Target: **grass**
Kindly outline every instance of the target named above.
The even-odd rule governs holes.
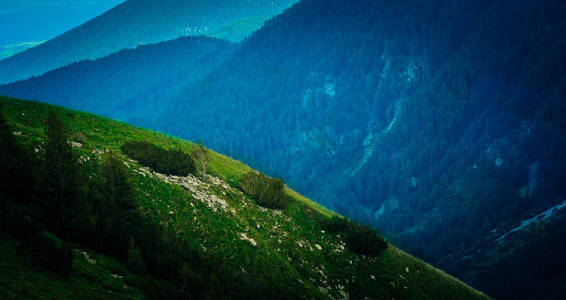
[[[61,116],[66,127],[75,133],[79,132],[86,137],[81,148],[74,148],[82,158],[98,159],[100,151],[112,151],[118,154],[127,164],[137,191],[138,203],[142,212],[154,218],[170,232],[183,239],[202,257],[222,267],[224,271],[237,276],[251,278],[250,284],[266,285],[289,292],[293,298],[343,298],[348,294],[350,298],[409,299],[483,299],[488,297],[465,284],[392,246],[374,258],[357,255],[349,251],[340,235],[328,233],[321,224],[335,213],[287,188],[286,192],[292,201],[284,210],[272,210],[260,207],[253,200],[234,187],[242,175],[251,170],[248,166],[210,150],[208,172],[221,180],[221,184],[208,178],[198,186],[209,198],[213,196],[226,202],[227,207],[214,206],[178,185],[165,182],[162,178],[123,155],[119,147],[129,140],[144,140],[168,149],[191,150],[194,144],[174,137],[89,114],[33,102],[0,97],[4,113],[22,145],[40,151],[45,135],[43,121],[51,110]],[[2,264],[11,263],[10,268],[15,273],[20,267],[29,277],[17,277],[0,287],[0,292],[18,294],[29,288],[29,282],[43,278],[63,290],[71,290],[77,293],[61,295],[65,297],[83,294],[90,298],[105,297],[111,292],[124,297],[142,297],[136,290],[121,291],[104,273],[112,266],[122,274],[127,274],[119,263],[100,256],[100,261],[109,261],[101,266],[84,264],[79,266],[77,286],[82,286],[81,278],[89,278],[95,282],[95,290],[64,286],[70,282],[48,276],[15,262],[16,257],[0,258]]]

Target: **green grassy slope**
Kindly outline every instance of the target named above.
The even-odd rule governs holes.
[[[168,149],[190,151],[194,144],[177,138],[93,115],[38,103],[0,97],[3,112],[19,142],[29,149],[38,149],[44,140],[44,121],[50,111],[57,112],[72,135],[85,135],[75,149],[83,159],[98,159],[100,152],[112,151],[118,154],[129,168],[137,191],[138,202],[144,214],[153,216],[178,238],[186,240],[192,249],[198,251],[200,256],[220,266],[227,272],[253,278],[253,284],[269,283],[275,287],[283,287],[287,291],[294,291],[296,298],[332,298],[427,299],[482,299],[486,296],[439,270],[391,246],[375,258],[357,255],[348,250],[341,235],[327,233],[321,223],[333,213],[287,188],[287,193],[293,201],[282,211],[267,209],[257,206],[254,200],[234,188],[240,177],[250,169],[246,165],[214,152],[209,151],[209,176],[191,183],[193,191],[165,181],[163,176],[139,165],[122,154],[120,147],[124,142],[132,140],[145,140]],[[85,296],[103,298],[120,292],[126,298],[139,298],[143,295],[134,288],[127,291],[118,290],[101,278],[106,271],[98,265],[89,265],[79,260],[74,263],[82,264],[68,281],[28,268],[11,255],[0,255],[0,264],[13,272],[0,276],[0,295],[49,295],[48,290],[33,290],[28,283],[33,280],[56,286],[61,295]],[[92,286],[81,280],[82,273],[92,273]],[[3,238],[1,251],[8,254],[11,242]],[[116,262],[121,274],[127,274]],[[9,276],[18,272],[27,276]]]

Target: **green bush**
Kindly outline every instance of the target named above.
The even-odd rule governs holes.
[[[350,250],[355,253],[362,255],[375,256],[388,247],[387,243],[382,237],[378,235],[376,231],[366,226],[356,224],[352,223],[346,235],[346,242]]]
[[[333,215],[330,219],[326,220],[324,224],[323,224],[327,231],[334,233],[344,232],[348,231],[351,221],[345,218],[338,215]]]
[[[206,148],[201,144],[200,143],[192,150],[191,155],[198,169],[198,172],[203,175],[206,174],[207,170],[208,162],[208,152]]]
[[[322,224],[329,232],[336,233],[343,233],[345,236],[345,241],[350,251],[362,255],[375,256],[388,247],[387,242],[382,237],[377,234],[377,232],[369,227],[358,224],[338,215],[334,215]]]
[[[238,183],[238,187],[247,194],[254,198],[259,205],[264,207],[278,209],[284,208],[287,204],[288,200],[284,190],[284,184],[282,179],[275,179],[254,171],[251,171],[246,174],[244,174]]]
[[[121,148],[123,152],[143,165],[151,168],[160,173],[182,176],[185,176],[191,173],[194,173],[196,169],[194,161],[191,156],[179,150],[167,150],[145,141],[131,141],[124,144]]]

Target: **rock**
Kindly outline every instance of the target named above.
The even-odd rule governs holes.
[[[248,237],[246,233],[240,233],[240,238],[241,240],[245,240],[249,242],[253,247],[256,247],[257,245],[256,241],[252,238]]]
[[[87,252],[83,251],[79,251],[79,253],[83,254],[83,255],[89,264],[96,264],[96,260],[90,257],[90,256]]]
[[[83,144],[78,142],[72,141],[68,142],[70,143],[72,147],[77,148],[82,148],[83,146]]]

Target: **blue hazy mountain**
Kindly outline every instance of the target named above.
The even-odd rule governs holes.
[[[4,59],[38,45],[101,14],[124,0],[98,0],[76,1],[63,0],[59,1],[17,0],[4,0],[0,6],[0,60]]]
[[[84,24],[38,46],[0,61],[0,84],[28,78],[80,60],[100,58],[125,48],[134,48],[139,45],[174,39],[182,36],[205,35],[223,38],[233,41],[239,41],[261,26],[265,20],[282,11],[296,1],[294,0],[277,0],[271,1],[255,0],[245,1],[223,0],[202,1],[198,0],[166,0],[162,1],[146,0],[129,0]],[[4,28],[12,28],[11,24]]]
[[[562,296],[566,283],[562,273],[565,229],[563,203],[566,196],[566,162],[561,157],[566,144],[566,64],[565,3],[557,0],[533,1],[454,1],[442,0],[382,1],[304,0],[273,19],[239,45],[229,58],[198,79],[182,80],[169,86],[175,93],[164,92],[159,98],[159,111],[143,114],[114,106],[122,100],[111,97],[99,102],[95,112],[127,120],[139,120],[135,123],[193,140],[201,140],[212,148],[242,160],[271,175],[283,177],[291,187],[346,215],[377,228],[392,240],[424,258],[443,267],[497,298],[550,298]],[[81,98],[68,90],[101,94],[106,92],[85,88],[85,83],[75,86],[65,84],[75,74],[70,67],[27,81],[0,87],[0,93],[81,108]],[[147,63],[158,56],[152,56],[140,63]]]
[[[0,5],[0,46],[15,45],[33,41],[42,41],[50,39],[91,19],[103,13],[114,6],[119,4],[125,0],[84,0],[80,1],[70,0],[53,0],[49,1],[37,0],[3,0]]]

